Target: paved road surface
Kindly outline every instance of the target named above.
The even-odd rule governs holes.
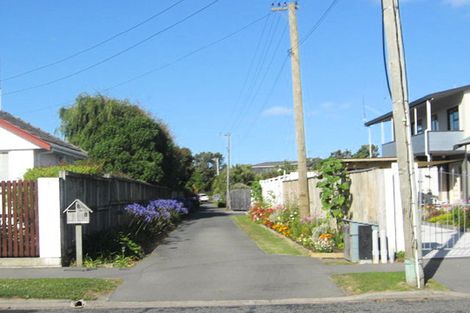
[[[470,300],[466,299],[460,300],[445,300],[405,301],[401,300],[389,301],[341,302],[343,303],[282,305],[264,306],[242,306],[220,307],[202,307],[180,308],[165,308],[115,309],[100,309],[94,310],[84,309],[78,310],[83,313],[155,313],[159,312],[164,313],[282,313],[286,312],[293,313],[310,313],[315,312],[328,313],[359,312],[396,313],[400,312],[415,313],[434,313],[457,312],[470,312]],[[55,313],[70,312],[71,308],[67,310],[35,310],[7,311],[5,312],[31,313],[35,312],[48,313]]]
[[[259,249],[232,221],[229,215],[221,209],[211,208],[202,208],[193,218],[182,225],[167,238],[164,243],[158,247],[154,253],[135,268],[133,272],[111,297],[110,301],[165,301],[188,300],[228,300],[304,298],[342,296],[342,292],[333,284],[321,262],[308,257],[268,255]]]

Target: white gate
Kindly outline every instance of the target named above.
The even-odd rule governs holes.
[[[451,164],[446,171],[442,167],[434,174],[439,176],[432,179],[434,175],[421,175],[419,187],[420,193],[420,202],[422,222],[421,227],[423,254],[424,258],[440,258],[463,257],[470,257],[470,208],[468,201],[464,201],[463,178],[458,163],[453,166]],[[438,182],[437,190],[433,191],[424,183],[427,179],[431,179]]]

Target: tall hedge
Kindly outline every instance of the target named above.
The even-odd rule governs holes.
[[[187,172],[191,170],[185,168],[188,163],[187,158],[191,159],[191,153],[175,145],[165,124],[129,101],[110,98],[102,95],[90,95],[82,94],[76,98],[75,103],[71,106],[60,110],[61,125],[60,130],[68,141],[80,147],[88,152],[91,159],[101,163],[105,172],[121,172],[133,178],[145,181],[169,186],[174,188],[183,186],[189,178]]]

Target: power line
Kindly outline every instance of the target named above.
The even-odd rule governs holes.
[[[271,97],[275,87],[277,85],[278,81],[288,59],[288,56],[286,56],[278,73],[269,93],[264,102],[262,106],[255,116],[255,117],[245,133],[242,137],[242,141],[249,134],[252,129],[253,125],[255,124],[263,110],[266,106]],[[304,38],[300,40],[298,46],[300,46],[306,42],[321,25],[334,7],[338,2],[338,0],[333,0],[332,2],[322,14],[313,27],[309,30]]]
[[[4,94],[7,95],[15,94],[47,86],[61,81],[75,76],[96,67],[109,61],[137,47],[161,34],[171,29],[193,17],[198,14],[206,10],[220,0],[214,0],[214,1],[192,13],[184,18],[174,23],[136,43],[110,56],[84,68],[75,72],[44,83],[12,91]]]
[[[299,46],[303,45],[318,28],[323,22],[329,14],[333,8],[338,2],[338,0],[333,0],[329,7],[323,12],[319,19],[315,24],[307,33],[305,37],[299,41]]]
[[[181,0],[156,13],[144,20],[138,23],[133,26],[111,36],[97,43],[57,60],[50,63],[35,67],[29,70],[24,71],[2,79],[2,81],[6,81],[21,77],[43,69],[48,68],[53,66],[64,62],[87,52],[97,48],[137,28],[143,25],[165,13],[186,0]]]
[[[269,62],[267,68],[262,77],[255,92],[251,95],[251,98],[247,103],[246,109],[252,106],[256,99],[260,91],[260,90],[263,85],[275,59],[276,55],[276,53],[279,49],[285,34],[287,30],[285,27],[282,33],[279,38],[278,42]],[[245,115],[244,114],[243,112],[241,116]],[[285,63],[282,66],[283,69]],[[236,125],[235,123],[234,128]],[[278,79],[277,77],[276,80]]]
[[[190,52],[176,59],[161,66],[157,67],[138,75],[114,85],[103,89],[107,91],[121,86],[156,72],[162,70],[171,66],[195,54],[218,44],[238,34],[259,22],[265,19],[273,13],[269,13],[256,19],[251,22],[232,32],[220,38]],[[39,108],[35,110],[30,110],[26,112],[23,112],[24,114],[34,112],[40,111],[46,109],[57,107],[56,105]]]
[[[266,31],[267,26],[270,19],[266,19],[259,38],[256,45],[255,51],[252,58],[250,58],[250,63],[243,83],[234,106],[233,107],[229,116],[233,116],[236,112],[236,109],[240,103],[242,99],[242,95],[243,95],[245,91],[250,77],[254,66],[254,62],[257,56],[261,46],[262,40]],[[269,16],[273,15],[271,11],[268,15]]]
[[[257,64],[252,81],[246,93],[245,101],[238,112],[233,121],[229,129],[231,130],[235,128],[235,127],[243,117],[249,106],[251,102],[250,100],[253,96],[255,94],[256,86],[258,86],[258,80],[263,70],[264,64],[266,63],[266,59],[268,55],[276,33],[280,18],[276,19],[276,24],[271,24],[268,32],[267,39],[260,55],[259,61]]]
[[[244,134],[241,138],[241,140],[243,140],[249,135],[253,128],[253,127],[259,118],[260,115],[270,100],[274,92],[275,87],[276,87],[279,80],[287,62],[289,56],[287,55],[286,55],[276,76],[270,89],[270,90],[267,95],[263,104],[255,115],[255,118],[254,118]]]
[[[126,84],[146,76],[169,67],[195,54],[218,44],[238,34],[257,23],[267,18],[271,13],[269,13],[245,25],[237,30],[230,33],[218,39],[192,51],[176,59],[161,66],[154,68],[143,73],[121,82],[105,89],[106,90],[110,90]]]

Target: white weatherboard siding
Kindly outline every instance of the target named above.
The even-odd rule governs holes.
[[[43,265],[54,266],[61,266],[61,218],[60,195],[60,187],[59,178],[40,178],[38,181],[38,200],[39,222],[39,241],[41,262]]]
[[[24,173],[29,169],[34,167],[34,150],[26,150],[22,151],[10,151],[8,154],[9,180],[19,180],[23,179]]]
[[[39,149],[39,147],[35,145],[21,137],[17,135],[12,133],[4,128],[0,127],[0,151],[23,150],[28,150]]]
[[[5,175],[5,171],[0,179],[7,180],[15,180],[22,179],[25,172],[30,168],[34,168],[34,151],[41,148],[19,136],[5,129],[0,127],[0,152],[7,152],[7,161],[3,160],[3,164],[7,164],[7,175]]]

